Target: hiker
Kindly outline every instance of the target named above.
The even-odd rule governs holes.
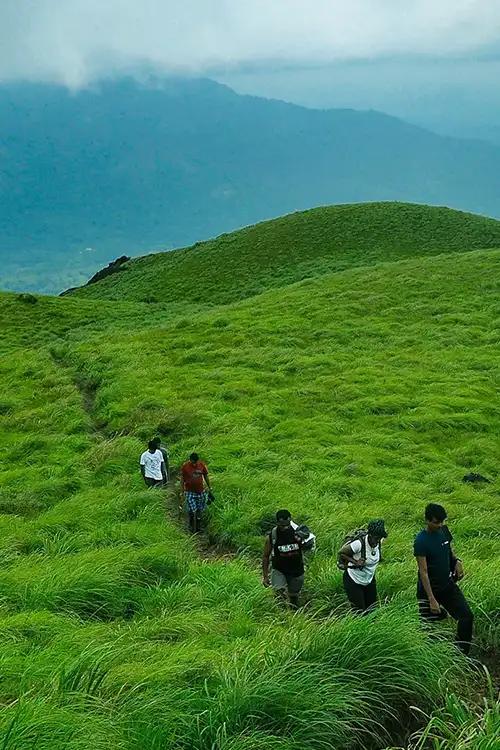
[[[271,586],[276,595],[285,600],[287,593],[291,609],[298,609],[298,598],[304,582],[304,562],[303,557],[304,539],[299,527],[291,521],[291,513],[283,508],[276,513],[276,525],[268,535],[265,542],[262,561],[263,585],[267,587]],[[269,566],[271,562],[271,576],[269,576]]]
[[[157,448],[162,454],[165,466],[166,476],[167,482],[170,477],[169,456],[168,448],[162,444],[161,438],[158,436],[152,439],[155,444]]]
[[[160,486],[166,483],[167,477],[163,456],[161,452],[157,447],[155,441],[151,440],[148,444],[148,450],[142,453],[140,460],[140,470],[147,487],[153,487]]]
[[[200,530],[202,514],[206,508],[207,504],[213,500],[213,494],[211,489],[207,466],[200,459],[198,453],[192,452],[188,461],[183,464],[181,468],[181,488],[184,494],[189,521],[189,529],[193,534]],[[204,487],[208,488],[208,492]]]
[[[381,558],[381,540],[387,538],[384,520],[376,519],[369,522],[366,530],[359,530],[348,536],[349,541],[339,551],[338,567],[344,571],[343,582],[345,591],[354,612],[366,613],[374,608],[377,601],[376,570]]]
[[[468,603],[457,583],[464,575],[462,561],[455,556],[451,544],[453,536],[444,522],[448,516],[444,507],[430,502],[425,509],[426,528],[415,537],[414,552],[418,567],[418,577],[417,594],[420,615],[423,620],[432,621],[444,619],[447,613],[457,621],[456,644],[464,654],[468,654],[471,646],[473,626],[473,615]]]

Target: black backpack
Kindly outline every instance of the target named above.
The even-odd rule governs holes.
[[[360,540],[362,545],[361,550],[361,558],[366,559],[366,542],[368,534],[367,529],[357,529],[345,535],[343,546],[351,543],[356,540]],[[337,567],[344,572],[348,567],[348,562],[342,558],[340,551],[337,560]],[[378,545],[379,549],[379,560],[382,561],[382,555],[381,544],[380,541]]]
[[[316,540],[315,536],[306,525],[300,525],[294,529],[294,533],[300,538],[302,543],[301,548],[302,552],[310,552],[316,550]],[[277,538],[277,528],[275,525],[271,532],[272,554],[274,553],[274,548]]]

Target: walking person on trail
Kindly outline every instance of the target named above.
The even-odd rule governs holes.
[[[158,436],[154,438],[153,437],[153,441],[156,446],[156,449],[160,451],[162,454],[165,466],[166,476],[167,482],[170,477],[169,455],[168,448],[162,444],[162,439]]]
[[[276,595],[285,600],[287,593],[291,609],[298,609],[299,595],[304,582],[304,566],[303,553],[305,540],[300,528],[307,527],[299,527],[291,521],[291,513],[284,508],[276,513],[276,525],[268,535],[264,547],[262,562],[263,584],[267,587],[271,586]],[[308,540],[312,536],[314,544],[314,537],[307,528]],[[269,568],[271,564],[271,575],[269,575]]]
[[[148,442],[148,450],[142,453],[140,460],[140,470],[147,487],[153,487],[160,486],[166,483],[167,477],[163,455],[156,445],[154,440]]]
[[[473,627],[473,615],[468,603],[457,583],[464,575],[462,561],[455,556],[451,544],[453,536],[444,522],[448,516],[444,507],[438,504],[430,503],[425,508],[426,527],[416,536],[414,544],[414,555],[417,561],[418,569],[417,597],[421,619],[434,621],[446,618],[446,612],[457,621],[457,629],[456,644],[464,654],[468,654],[471,646]]]
[[[354,532],[346,537],[346,542],[339,552],[338,567],[344,571],[343,581],[344,589],[354,612],[366,613],[374,608],[377,602],[376,569],[381,559],[381,541],[387,537],[384,520],[376,519],[369,522],[366,530],[362,529]]]
[[[189,529],[193,534],[200,530],[202,514],[206,508],[207,504],[213,500],[207,466],[200,459],[198,454],[193,452],[185,463],[181,466],[181,488],[183,492],[189,519]]]

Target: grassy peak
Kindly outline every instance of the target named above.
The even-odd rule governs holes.
[[[186,248],[146,256],[130,261],[123,270],[97,283],[75,290],[72,294],[99,299],[130,300],[150,302],[193,302],[211,305],[228,303],[308,278],[383,261],[395,261],[410,257],[494,247],[500,247],[500,221],[443,207],[391,202],[318,207],[257,224]]]

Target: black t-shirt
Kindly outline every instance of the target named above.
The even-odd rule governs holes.
[[[276,541],[273,546],[272,531],[270,537],[272,548],[272,567],[276,570],[286,575],[297,577],[304,574],[304,567],[302,549],[302,541],[296,537],[293,528],[281,529],[277,526],[276,531]]]
[[[429,532],[426,530],[422,530],[415,539],[414,546],[414,556],[426,557],[429,578],[431,586],[433,590],[439,590],[445,588],[451,580],[451,556],[450,545],[453,538],[447,526],[444,526],[436,532]]]

